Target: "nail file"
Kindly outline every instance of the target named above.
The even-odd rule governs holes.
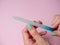
[[[13,16],[13,18],[19,21],[21,21],[25,23],[33,25],[41,28],[45,29],[49,31],[54,31],[55,29],[51,27],[44,25],[40,24],[36,22],[31,21],[27,19],[21,18],[22,17]]]

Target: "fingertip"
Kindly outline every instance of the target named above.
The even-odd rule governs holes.
[[[38,22],[39,24],[43,24],[42,21],[39,20]]]
[[[22,31],[23,38],[24,37],[28,35],[28,30],[26,26]]]
[[[25,29],[22,30],[22,32],[27,32],[28,30],[27,26],[23,28]]]
[[[28,42],[29,36],[29,35],[27,27],[26,27],[22,30],[23,38],[26,42],[27,39]]]
[[[53,32],[52,35],[53,36],[59,36],[60,38],[60,31],[58,30],[57,30]]]

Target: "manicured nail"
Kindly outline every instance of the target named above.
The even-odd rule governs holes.
[[[57,36],[57,34],[55,33],[53,33],[52,36]]]
[[[30,31],[32,29],[32,25],[30,24],[27,25],[27,26]]]

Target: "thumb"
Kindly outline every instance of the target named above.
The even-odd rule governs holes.
[[[60,23],[60,15],[56,15],[54,18],[52,25],[52,27],[56,29],[56,27],[57,29]]]

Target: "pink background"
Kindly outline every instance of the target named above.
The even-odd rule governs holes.
[[[22,33],[21,33],[23,28],[24,28],[26,24],[15,20],[11,17],[13,16],[17,16],[32,20],[42,20],[45,25],[49,25],[49,27],[52,23],[53,16],[56,14],[60,14],[60,0],[0,0],[0,45],[23,45],[23,42]],[[60,45],[60,38],[51,36],[51,32],[50,32],[44,37],[48,39],[46,40],[49,40],[52,44],[53,45]]]

